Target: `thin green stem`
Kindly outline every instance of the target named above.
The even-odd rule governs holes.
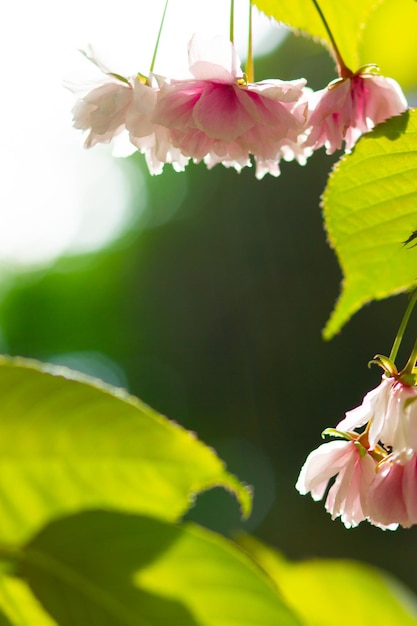
[[[161,35],[164,23],[168,5],[169,0],[166,0],[161,20],[159,29],[155,46],[154,50],[150,67],[149,73],[152,73],[154,69],[157,54]]]
[[[413,374],[413,371],[416,365],[417,357],[417,339],[414,345],[413,349],[409,358],[404,368],[401,372],[400,374]]]
[[[249,16],[248,39],[248,49],[246,65],[246,71],[247,81],[251,83],[254,82],[254,70],[253,47],[252,22],[252,10],[253,6],[252,4],[252,0],[249,0]]]
[[[255,73],[253,61],[253,47],[252,24],[252,9],[253,7],[252,0],[249,0],[249,16],[248,39],[248,55],[246,61],[246,78],[249,83],[253,83],[255,79]]]
[[[229,32],[229,38],[231,43],[234,44],[234,0],[230,0],[230,11]]]
[[[395,362],[401,342],[403,338],[410,316],[415,305],[417,300],[417,288],[413,294],[409,302],[405,312],[395,339],[390,353],[389,358],[392,362]]]
[[[347,67],[343,60],[342,56],[334,38],[332,32],[326,19],[317,1],[318,0],[312,0],[313,3],[319,15],[325,29],[329,37],[337,63],[339,76],[342,78],[349,78],[353,76],[353,72]]]

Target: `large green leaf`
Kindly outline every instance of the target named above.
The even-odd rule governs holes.
[[[406,290],[415,285],[417,278],[417,249],[412,242],[405,244],[417,227],[417,111],[411,111],[379,125],[372,133],[364,135],[357,144],[352,154],[344,156],[330,176],[323,198],[325,224],[331,244],[335,250],[344,275],[342,294],[324,332],[325,338],[331,338],[360,307],[371,300],[380,299]]]
[[[360,58],[365,62],[377,62],[383,76],[394,76],[404,90],[414,93],[417,87],[417,75],[414,60],[415,56],[417,13],[417,2],[408,0],[384,0],[378,7],[367,24],[366,31],[360,46]],[[383,43],[389,36],[389,46]]]
[[[250,494],[234,477],[226,472],[223,464],[213,451],[200,442],[194,435],[154,411],[122,390],[108,387],[84,378],[76,380],[74,372],[61,368],[51,368],[46,372],[40,364],[19,359],[0,359],[0,395],[1,399],[0,442],[0,542],[19,542],[53,517],[85,508],[109,507],[150,514],[174,521],[187,510],[195,493],[218,484],[234,492],[240,500],[244,513],[248,513],[250,506]]]
[[[299,616],[303,626],[339,626],[343,625],[366,626],[377,624],[393,626],[417,626],[417,600],[407,588],[380,570],[365,564],[348,560],[318,559],[294,563],[288,561],[277,552],[251,537],[244,536],[239,541],[271,577],[277,585],[287,602]]]
[[[222,537],[193,524],[179,526],[148,517],[101,511],[91,511],[54,521],[41,531],[22,551],[20,570],[36,596],[60,626],[299,626],[300,622],[288,608],[272,582],[238,547]]]
[[[365,24],[373,8],[379,4],[380,0],[319,0],[319,4],[328,24],[345,63],[354,71],[358,69],[361,62],[359,48]],[[267,15],[291,27],[309,34],[311,36],[317,38],[330,47],[329,38],[312,1],[308,0],[253,0],[254,4]],[[377,62],[375,59],[361,60],[366,63]]]

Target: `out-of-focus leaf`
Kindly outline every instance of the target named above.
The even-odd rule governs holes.
[[[319,0],[320,7],[328,23],[340,52],[347,66],[354,71],[359,70],[360,57],[359,48],[364,26],[374,7],[378,5],[379,0]],[[315,38],[318,38],[330,48],[330,41],[316,8],[311,0],[254,0],[254,4],[267,15],[291,27],[304,32]],[[376,61],[373,59],[365,63]]]
[[[25,582],[18,578],[6,575],[0,575],[0,626],[56,626],[56,622],[46,613]]]
[[[270,580],[240,548],[218,535],[192,524],[180,526],[147,517],[100,511],[90,511],[53,522],[41,531],[23,550],[20,567],[35,595],[61,626],[254,626],[299,626],[300,622],[288,608]]]
[[[290,562],[274,550],[249,536],[243,536],[238,540],[275,582],[288,604],[299,616],[304,626],[340,626],[344,625],[367,626],[376,622],[392,626],[417,626],[417,600],[408,589],[381,570],[359,562],[331,559],[317,559],[299,562]]]
[[[404,90],[415,90],[417,86],[417,76],[414,62],[416,43],[417,2],[408,0],[400,0],[390,1],[384,0],[374,12],[366,27],[366,33],[360,43],[360,57],[363,63],[374,62],[378,64],[383,75],[395,78],[401,85]]]
[[[344,276],[341,296],[324,331],[324,336],[328,339],[338,332],[351,316],[367,302],[384,298],[404,291],[414,286],[417,280],[417,248],[414,244],[413,234],[417,229],[417,111],[411,111],[387,121],[362,137],[351,154],[346,156],[338,163],[330,177],[323,198],[325,224],[331,244],[335,250]]]
[[[76,374],[64,368],[50,367],[46,372],[41,364],[19,359],[0,359],[0,394],[2,401],[0,428],[0,538],[2,542],[21,542],[53,517],[85,508],[117,508],[129,511],[149,514],[174,521],[187,510],[195,493],[218,485],[235,492],[245,514],[250,510],[250,493],[234,477],[226,472],[224,465],[212,450],[196,439],[194,435],[172,422],[120,389],[112,388],[83,377],[75,379]]]

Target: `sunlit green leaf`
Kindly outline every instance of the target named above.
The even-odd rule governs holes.
[[[391,76],[399,82],[404,90],[415,90],[417,86],[417,75],[414,62],[416,41],[417,7],[417,2],[408,0],[384,0],[378,7],[367,24],[365,35],[362,39],[360,46],[360,58],[365,62],[376,62],[385,76]],[[384,44],[389,41],[389,45]]]
[[[245,513],[250,509],[250,493],[232,476],[225,471],[223,464],[215,454],[192,434],[157,413],[122,390],[108,387],[84,378],[75,381],[73,371],[54,367],[45,372],[40,364],[23,360],[0,359],[0,393],[2,400],[0,427],[0,541],[19,542],[50,519],[66,512],[74,512],[82,508],[115,507],[134,512],[147,513],[174,521],[187,510],[195,493],[216,485],[223,486],[237,494]]]
[[[331,559],[317,559],[299,562],[290,562],[277,552],[251,537],[244,536],[239,541],[244,547],[274,580],[287,602],[299,616],[304,626],[337,626],[342,625],[367,626],[376,623],[392,626],[417,626],[417,598],[406,588],[381,570],[359,562]]]
[[[369,301],[381,299],[406,290],[417,283],[417,248],[414,244],[413,235],[417,228],[417,111],[412,111],[390,120],[376,128],[373,132],[362,137],[351,155],[346,155],[339,163],[330,177],[323,199],[325,222],[330,242],[335,250],[344,275],[341,297],[324,331],[325,338],[331,338],[356,311]]]
[[[55,521],[42,530],[23,550],[21,570],[37,598],[61,626],[247,626],[298,626],[299,621],[287,607],[273,584],[245,553],[225,538],[192,524],[180,526],[147,517],[100,511],[91,511]]]
[[[359,70],[360,59],[359,46],[363,32],[363,28],[373,8],[379,4],[378,0],[319,0],[320,7],[332,32],[334,38],[345,63],[354,71]],[[254,4],[267,15],[273,17],[291,27],[307,33],[312,36],[321,40],[330,47],[329,38],[317,12],[312,0],[254,0]],[[363,62],[378,62],[373,59]]]

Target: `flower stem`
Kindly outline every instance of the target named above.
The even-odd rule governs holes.
[[[253,48],[252,25],[252,10],[253,6],[252,4],[252,0],[249,0],[249,16],[248,39],[248,49],[246,65],[246,71],[247,81],[250,83],[254,82],[254,69]]]
[[[417,288],[413,294],[409,302],[405,312],[395,339],[390,353],[389,358],[393,362],[395,362],[396,357],[407,326],[410,316],[415,305],[417,300]]]
[[[403,370],[400,372],[400,376],[409,374],[412,375],[411,377],[415,382],[415,378],[413,375],[413,372],[416,365],[417,357],[417,339],[414,345],[413,349],[409,358]]]
[[[168,5],[168,0],[166,0],[161,20],[160,25],[154,50],[151,62],[149,73],[152,73],[154,69],[157,54],[161,35],[164,23]]]
[[[234,0],[230,0],[230,16],[229,35],[230,41],[233,45],[234,43]]]
[[[332,46],[338,69],[339,77],[344,78],[351,78],[354,74],[346,65],[343,59],[339,49],[334,38],[328,23],[317,1],[318,0],[312,0],[313,3],[319,15],[325,29],[329,37]]]

